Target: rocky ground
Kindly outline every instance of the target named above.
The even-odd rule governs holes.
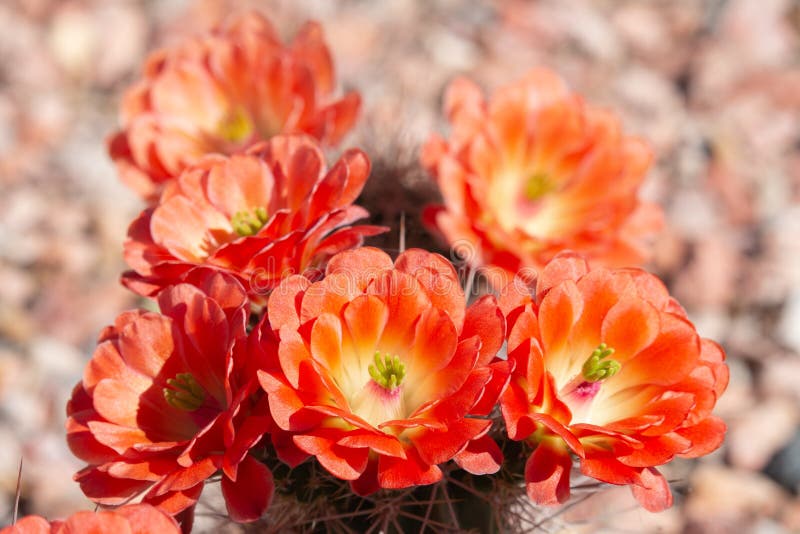
[[[129,221],[143,206],[117,180],[104,148],[104,138],[115,126],[119,95],[136,76],[147,51],[202,29],[233,10],[253,5],[268,14],[287,38],[309,17],[322,21],[344,86],[363,93],[365,115],[349,142],[366,148],[376,162],[376,180],[367,188],[362,202],[375,211],[375,219],[396,227],[404,211],[410,244],[434,246],[416,218],[420,204],[435,198],[435,190],[416,166],[416,148],[431,130],[444,130],[440,108],[443,87],[455,74],[466,73],[487,88],[516,79],[529,67],[547,65],[561,73],[587,100],[616,110],[629,132],[648,138],[658,156],[643,193],[663,205],[668,221],[651,268],[666,281],[704,335],[721,341],[728,354],[732,382],[717,411],[730,425],[724,448],[698,462],[677,462],[666,470],[676,487],[676,507],[656,516],[636,508],[626,489],[605,491],[580,501],[547,524],[548,531],[606,532],[744,532],[775,533],[800,532],[800,231],[800,4],[787,0],[676,0],[661,3],[630,0],[365,1],[103,0],[4,0],[0,5],[0,271],[0,511],[0,525],[10,522],[20,456],[24,458],[20,511],[56,518],[88,505],[70,476],[81,465],[69,454],[64,441],[64,405],[93,348],[95,335],[122,310],[136,305],[138,300],[120,287],[121,245]]]

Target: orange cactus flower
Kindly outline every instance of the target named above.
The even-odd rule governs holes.
[[[164,191],[158,204],[144,211],[130,226],[125,247],[125,258],[133,270],[123,274],[123,284],[138,293],[149,296],[178,281],[196,265],[210,266],[233,274],[244,284],[254,302],[258,302],[288,274],[299,274],[323,267],[326,260],[335,253],[361,244],[364,237],[385,231],[382,226],[347,226],[368,214],[365,209],[351,204],[360,193],[369,174],[370,162],[361,150],[350,150],[328,171],[323,153],[314,140],[306,136],[276,136],[267,142],[254,146],[244,154],[231,156],[209,156],[187,170]]]
[[[559,504],[569,497],[569,476],[573,454],[579,458],[582,474],[608,483],[630,485],[634,495],[647,510],[658,511],[671,506],[672,498],[667,482],[655,467],[678,457],[697,457],[715,450],[723,441],[726,425],[710,412],[727,385],[728,373],[722,349],[712,341],[700,338],[683,310],[655,276],[637,269],[589,269],[584,259],[572,253],[561,253],[543,269],[532,294],[519,278],[505,290],[499,302],[508,320],[508,358],[516,365],[509,385],[501,399],[501,408],[510,438],[527,442],[535,448],[527,462],[525,475],[529,497],[540,504]]]
[[[27,516],[23,518],[14,525],[6,527],[0,530],[0,534],[73,534],[96,533],[133,534],[180,534],[181,530],[174,519],[151,505],[143,504],[120,506],[114,510],[93,512],[87,511],[77,512],[64,520],[50,522],[39,516]]]
[[[270,502],[273,490],[272,473],[248,452],[273,423],[266,413],[266,402],[255,379],[255,362],[244,353],[247,337],[245,330],[248,313],[246,293],[235,279],[212,270],[195,270],[185,283],[168,288],[158,295],[161,313],[138,311],[123,312],[100,336],[99,344],[68,404],[67,441],[74,454],[90,464],[75,476],[86,496],[102,505],[118,505],[143,493],[143,501],[172,514],[190,515],[207,478],[222,470],[222,491],[231,517],[238,522],[251,521],[260,517]]]
[[[317,23],[309,22],[299,31],[291,45],[284,45],[267,19],[255,12],[241,15],[208,34],[156,52],[147,59],[143,78],[124,95],[121,112],[121,130],[112,136],[109,142],[109,150],[125,183],[146,199],[154,201],[163,184],[178,176],[186,167],[208,153],[231,154],[280,133],[306,133],[325,143],[336,144],[355,122],[360,106],[358,93],[349,93],[338,101],[334,96],[336,82],[330,53],[324,41],[322,29]]]
[[[407,250],[393,263],[386,253],[366,247],[338,254],[329,262],[324,280],[313,283],[298,275],[286,279],[270,296],[267,318],[261,328],[274,329],[279,337],[278,357],[271,367],[259,372],[261,385],[268,393],[271,413],[278,427],[292,435],[288,445],[316,458],[333,475],[349,482],[356,493],[364,495],[381,488],[400,488],[433,483],[443,478],[439,465],[452,459],[467,471],[484,474],[498,471],[502,456],[496,443],[486,435],[492,423],[487,417],[508,379],[508,362],[494,359],[503,342],[504,322],[493,296],[484,297],[465,310],[465,297],[451,263],[440,256],[420,250]]]
[[[651,160],[651,152],[642,141],[622,134],[618,119],[610,113],[586,105],[558,76],[546,70],[534,70],[517,82],[499,89],[487,103],[475,83],[463,78],[453,81],[446,92],[445,109],[453,128],[449,141],[434,134],[422,150],[423,163],[437,180],[445,205],[428,207],[425,221],[452,245],[473,247],[469,258],[476,267],[482,267],[499,290],[522,268],[539,268],[565,248],[580,251],[596,262],[615,267],[639,265],[645,258],[644,238],[661,227],[661,212],[657,206],[638,200],[637,193]]]

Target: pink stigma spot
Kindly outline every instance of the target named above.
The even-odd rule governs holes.
[[[395,403],[400,396],[401,388],[398,386],[388,389],[375,382],[374,380],[370,380],[367,386],[374,397],[378,399],[383,403]]]
[[[583,401],[587,401],[593,399],[594,397],[599,391],[601,387],[601,381],[593,382],[587,381],[583,381],[573,390],[572,395]]]

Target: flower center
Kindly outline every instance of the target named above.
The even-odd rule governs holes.
[[[173,378],[167,380],[168,387],[163,388],[163,394],[166,402],[175,408],[185,411],[194,411],[200,408],[205,402],[206,394],[204,390],[191,373],[179,373]]]
[[[392,391],[399,387],[406,373],[406,368],[397,355],[381,357],[380,351],[376,351],[374,357],[374,363],[368,367],[368,371],[373,381],[380,386],[388,391]]]
[[[234,143],[240,143],[250,137],[254,129],[254,125],[248,113],[243,108],[239,107],[227,113],[217,125],[217,132],[220,137],[229,142]]]
[[[608,347],[605,343],[601,343],[591,354],[582,367],[582,376],[589,382],[600,382],[613,376],[621,369],[621,365],[618,361],[611,359],[606,359],[616,351],[612,348]]]
[[[550,178],[549,174],[542,172],[535,172],[526,182],[524,190],[524,194],[529,201],[535,201],[539,199],[543,196],[549,193],[555,189],[555,183]]]
[[[234,214],[231,219],[231,224],[237,235],[245,237],[254,235],[260,231],[266,223],[268,219],[268,214],[266,208],[262,207],[258,207],[251,211],[240,211]]]
[[[622,367],[619,361],[608,358],[616,351],[602,342],[591,354],[582,366],[581,371],[559,390],[559,396],[569,407],[572,414],[572,424],[591,422],[593,400],[601,390],[602,382],[618,373]]]

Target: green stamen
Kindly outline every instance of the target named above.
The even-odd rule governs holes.
[[[247,112],[243,108],[238,108],[231,111],[219,122],[217,131],[219,136],[227,141],[234,143],[239,143],[250,137],[254,129],[254,125]]]
[[[618,361],[611,359],[606,359],[616,351],[612,348],[608,347],[605,343],[601,343],[593,352],[583,365],[582,370],[582,374],[585,379],[590,382],[598,382],[610,378],[620,371],[621,365]]]
[[[398,387],[401,383],[406,373],[406,367],[400,360],[399,356],[387,356],[381,358],[380,351],[376,351],[374,357],[374,364],[369,366],[368,371],[373,380],[379,385],[384,388],[391,391]]]
[[[537,200],[555,189],[555,185],[547,173],[542,172],[538,172],[529,178],[525,185],[525,195],[528,200],[533,201]]]
[[[206,393],[191,373],[179,373],[172,379],[167,380],[168,387],[163,388],[163,394],[166,402],[175,408],[186,411],[194,411],[201,407],[205,401]]]
[[[265,207],[257,207],[252,212],[246,211],[240,211],[234,214],[231,219],[231,224],[237,235],[244,237],[254,235],[260,231],[268,220],[268,214]]]

